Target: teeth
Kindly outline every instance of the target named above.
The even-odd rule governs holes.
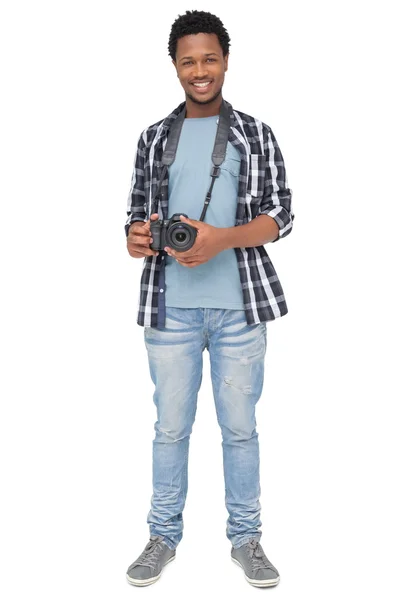
[[[205,82],[203,83],[195,83],[193,84],[197,87],[204,87],[208,86],[210,82]]]

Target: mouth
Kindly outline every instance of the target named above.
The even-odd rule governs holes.
[[[210,80],[202,82],[192,82],[191,84],[197,92],[202,94],[206,93],[211,89],[212,85],[213,82]]]

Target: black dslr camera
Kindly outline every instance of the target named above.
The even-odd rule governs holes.
[[[150,231],[153,241],[150,245],[150,248],[157,251],[163,250],[165,246],[170,247],[176,251],[185,251],[191,248],[195,242],[197,234],[197,230],[192,226],[181,221],[179,215],[188,216],[184,213],[175,213],[170,219],[150,221]]]

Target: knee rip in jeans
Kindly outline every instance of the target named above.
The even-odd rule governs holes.
[[[252,390],[250,384],[243,386],[240,387],[234,384],[233,377],[228,376],[224,376],[224,383],[229,386],[233,387],[241,392],[246,395],[251,394]]]
[[[160,427],[158,427],[158,431],[162,434],[163,434],[168,438],[171,443],[175,443],[180,441],[186,438],[188,436],[186,435],[181,435],[181,437],[180,438],[178,432],[174,430],[170,430]]]

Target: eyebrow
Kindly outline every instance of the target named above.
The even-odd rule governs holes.
[[[179,62],[181,62],[183,60],[187,59],[191,59],[194,57],[190,56],[184,56],[186,57],[182,57]],[[214,52],[210,53],[207,53],[203,56],[210,56],[214,55],[218,56],[218,54]]]

